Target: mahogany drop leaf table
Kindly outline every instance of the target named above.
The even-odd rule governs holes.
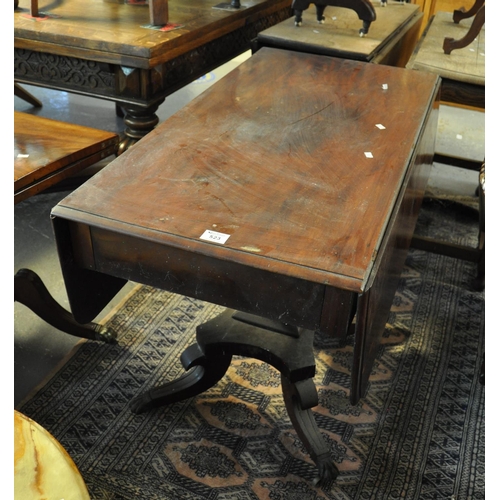
[[[333,480],[338,473],[311,410],[317,403],[312,345],[315,330],[337,337],[346,337],[355,316],[351,400],[354,404],[367,392],[370,374],[412,236],[434,153],[440,79],[434,75],[402,69],[264,47],[59,203],[52,212],[57,245],[72,311],[79,322],[93,319],[128,279],[225,306],[230,309],[214,320],[198,327],[197,342],[185,351],[181,360],[187,372],[181,379],[138,393],[130,405],[135,413],[191,396],[215,384],[224,374],[234,354],[261,358],[281,370],[284,397],[292,424],[317,465],[321,481]]]

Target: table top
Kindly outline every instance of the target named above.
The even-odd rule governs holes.
[[[323,25],[317,23],[314,5],[303,13],[303,22],[301,27],[296,27],[293,17],[259,33],[258,38],[264,45],[271,43],[282,48],[295,49],[299,48],[305,52],[314,53],[359,60],[370,61],[394,38],[400,33],[419,11],[419,5],[393,1],[389,1],[386,7],[381,7],[379,3],[374,3],[377,19],[371,24],[368,34],[364,37],[359,37],[359,30],[362,24],[354,10],[345,8],[328,6],[325,11],[325,21]]]
[[[28,417],[14,410],[14,487],[16,500],[60,499],[69,500],[90,500],[87,488],[74,462],[58,441],[44,428]]]
[[[185,250],[263,270],[359,292],[363,291],[377,262],[377,255],[387,231],[398,195],[405,185],[415,149],[439,88],[439,78],[433,75],[392,67],[274,49],[264,47],[217,83],[159,126],[55,207],[53,215]]]
[[[58,121],[26,113],[14,112],[14,194],[26,189],[35,183],[39,185],[46,179],[49,185],[56,183],[54,177],[60,172],[64,179],[63,172],[69,167],[73,167],[78,161],[82,169],[87,165],[81,161],[96,155],[94,162],[113,153],[117,146],[119,138],[117,134],[106,131]]]
[[[212,8],[221,2],[214,0],[192,0],[187,3],[181,0],[169,0],[169,25],[176,25],[175,29],[164,31],[149,28],[149,7],[145,4],[113,3],[102,0],[67,0],[59,2],[39,0],[39,13],[49,15],[46,19],[36,21],[29,17],[30,0],[20,0],[19,7],[14,13],[15,48],[28,49],[139,68],[152,68],[235,30],[245,25],[248,19],[270,9],[274,12],[280,4],[284,7],[291,4],[291,0],[245,0],[238,11]]]
[[[422,37],[420,42],[407,64],[407,68],[430,72],[455,81],[468,83],[480,86],[485,86],[485,26],[481,29],[480,34],[471,44],[463,48],[453,50],[450,55],[443,52],[443,43],[446,36],[458,40],[464,37],[469,30],[474,18],[464,19],[458,24],[453,23],[453,12],[437,12],[431,20],[427,30]]]

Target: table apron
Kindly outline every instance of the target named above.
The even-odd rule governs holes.
[[[353,305],[357,294],[318,283],[200,254],[148,240],[53,216],[54,231],[71,309],[77,321],[84,323],[94,319],[127,281],[137,282],[165,290],[312,330],[321,330],[330,335],[344,337],[352,317]],[[99,291],[100,297],[94,292]]]

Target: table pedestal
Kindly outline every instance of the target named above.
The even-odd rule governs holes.
[[[162,405],[174,403],[197,395],[209,389],[222,379],[230,365],[233,354],[247,356],[267,362],[280,371],[283,395],[289,417],[299,437],[318,468],[319,481],[330,481],[335,479],[339,472],[332,460],[328,445],[324,440],[316,423],[311,408],[318,405],[318,395],[313,379],[315,372],[313,345],[314,332],[230,309],[226,309],[221,315],[197,327],[196,338],[197,342],[186,349],[181,356],[182,365],[188,372],[176,380],[167,383],[142,393],[131,401],[131,409],[137,414]]]

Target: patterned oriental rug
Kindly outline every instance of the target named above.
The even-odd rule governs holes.
[[[316,335],[317,385],[320,404],[314,410],[316,421],[329,445],[340,474],[334,483],[315,487],[316,467],[304,450],[290,422],[282,399],[279,373],[274,368],[254,359],[235,357],[228,373],[215,387],[200,396],[135,416],[129,409],[128,402],[140,392],[185,373],[178,359],[185,348],[193,342],[196,326],[221,312],[222,307],[138,285],[107,321],[120,334],[117,346],[82,340],[64,365],[17,409],[41,424],[62,443],[80,470],[93,499],[285,500],[418,499],[481,499],[485,497],[485,392],[479,381],[484,351],[484,294],[470,287],[476,272],[475,264],[411,249],[396,295],[365,400],[356,406],[349,404],[350,365],[352,357],[352,338],[343,344]],[[464,209],[457,226],[457,214],[438,220],[440,233],[474,245],[478,217]],[[422,209],[418,230],[423,234],[436,232],[433,221],[436,208],[432,203]],[[441,209],[447,202],[437,204]]]

